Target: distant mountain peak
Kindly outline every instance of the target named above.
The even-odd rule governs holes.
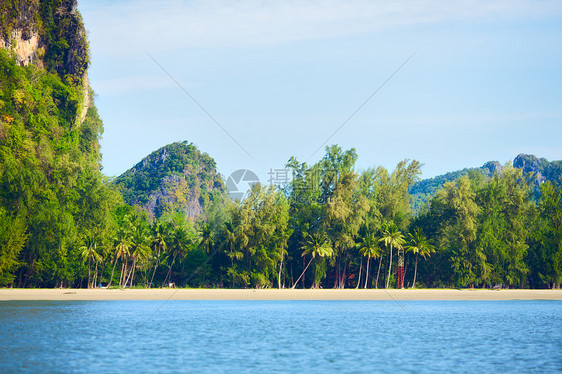
[[[184,141],[169,144],[151,153],[130,169],[115,179],[114,183],[122,187],[125,202],[132,205],[139,205],[146,209],[152,216],[159,217],[167,211],[181,212],[187,217],[196,217],[204,213],[205,209],[215,198],[226,194],[223,180],[216,170],[215,161],[208,155],[199,151],[197,147],[191,143]]]
[[[530,154],[525,154],[521,153],[515,158],[513,162],[513,166],[517,168],[522,169],[525,174],[532,173],[536,176],[538,183],[543,183],[546,179],[543,173],[545,166],[549,163],[546,159],[542,158],[538,158],[534,155]]]
[[[451,172],[431,178],[422,180],[416,183],[411,187],[410,192],[413,198],[413,209],[416,210],[430,197],[434,195],[446,182],[453,181],[462,176],[467,174],[472,170],[480,172],[488,178],[492,177],[495,173],[501,173],[504,166],[497,161],[490,161],[478,168],[467,168],[460,170]],[[513,167],[521,169],[525,175],[531,173],[536,178],[535,182],[537,185],[547,181],[558,181],[562,176],[562,161],[549,161],[544,158],[539,158],[534,155],[521,153],[513,161]]]
[[[501,173],[503,169],[503,165],[497,161],[490,161],[486,163],[480,168],[484,174],[488,177],[492,176],[497,172]]]

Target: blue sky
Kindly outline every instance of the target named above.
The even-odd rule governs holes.
[[[358,170],[380,165],[392,170],[401,159],[416,159],[423,163],[423,178],[495,160],[505,163],[520,153],[530,153],[552,160],[562,159],[562,1],[426,1],[318,0],[256,1],[217,0],[213,1],[152,0],[119,1],[79,0],[79,6],[89,35],[91,55],[90,83],[98,95],[96,102],[105,127],[102,143],[104,173],[111,176],[122,173],[151,152],[173,141],[189,140],[216,160],[219,172],[226,176],[240,168],[253,169],[264,182],[270,169],[281,169],[292,155],[301,161],[316,162],[324,152],[312,153],[326,141],[410,56],[414,55],[327,143],[358,149]],[[220,125],[216,123],[152,60],[151,55]]]

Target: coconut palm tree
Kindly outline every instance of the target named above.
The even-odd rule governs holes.
[[[204,222],[199,231],[200,243],[201,248],[202,248],[208,252],[206,253],[210,253],[212,248],[214,244],[213,232],[211,227],[208,223]]]
[[[180,226],[176,228],[173,234],[169,248],[168,257],[172,258],[171,263],[168,259],[169,267],[168,272],[164,281],[164,285],[171,280],[171,272],[177,258],[184,258],[194,242],[193,238],[190,234],[185,228]]]
[[[121,272],[119,286],[122,284],[125,259],[130,255],[129,250],[130,243],[129,242],[129,236],[127,230],[124,228],[119,228],[116,233],[114,240],[114,250],[115,248],[114,257],[114,262],[111,275],[110,280],[108,284],[108,288],[110,287],[112,282],[115,268],[118,260],[121,259],[122,263],[121,268]]]
[[[141,263],[148,259],[150,255],[150,248],[149,244],[151,241],[150,233],[146,224],[142,222],[138,222],[136,226],[133,229],[131,237],[130,246],[130,256],[133,262],[129,275],[124,284],[132,286],[133,284],[135,272],[138,263]]]
[[[367,264],[366,271],[364,288],[367,288],[369,275],[369,267],[371,258],[378,258],[381,254],[381,250],[378,244],[379,240],[373,233],[367,233],[361,240],[359,244],[359,250],[361,255],[367,257]]]
[[[154,268],[151,279],[148,285],[148,288],[151,288],[154,278],[157,269],[160,264],[161,252],[167,250],[169,238],[170,224],[167,222],[160,222],[156,219],[152,227],[152,246],[157,250],[154,252],[156,254],[155,259],[155,263]]]
[[[99,261],[101,261],[102,257],[97,250],[97,239],[95,234],[89,231],[84,238],[84,245],[79,248],[81,256],[84,261],[88,260],[88,288],[93,288],[95,281],[96,280],[92,280],[91,273],[91,265],[92,261],[96,264],[96,274],[97,272],[97,265]]]
[[[420,229],[416,229],[413,234],[409,233],[409,244],[407,247],[407,251],[411,252],[416,254],[415,269],[412,288],[415,288],[416,281],[418,260],[418,256],[421,255],[425,259],[435,252],[434,246],[430,244],[430,243]]]
[[[391,270],[392,260],[392,254],[393,248],[397,248],[402,249],[405,242],[404,237],[394,222],[390,221],[385,224],[383,230],[383,234],[379,241],[384,242],[386,246],[390,248],[389,268],[387,280],[386,284],[386,288],[390,287],[389,286]]]
[[[291,289],[294,289],[312,262],[316,257],[331,257],[333,254],[333,249],[330,244],[326,235],[319,233],[313,234],[308,234],[304,244],[301,248],[303,250],[302,255],[303,257],[309,254],[312,256],[310,260],[297,280],[293,285]]]

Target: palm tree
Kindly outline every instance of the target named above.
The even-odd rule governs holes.
[[[150,281],[147,288],[151,288],[154,278],[157,269],[160,263],[160,258],[162,250],[166,251],[168,244],[169,230],[170,226],[169,223],[164,223],[157,221],[155,221],[152,227],[152,245],[157,249],[156,254],[154,270]]]
[[[367,288],[369,275],[369,267],[371,258],[378,258],[381,254],[381,250],[378,244],[379,240],[373,233],[368,233],[361,239],[361,243],[359,243],[359,250],[361,255],[367,257],[367,264],[364,288]]]
[[[164,285],[171,280],[171,272],[177,257],[184,258],[192,245],[193,245],[193,239],[189,233],[186,229],[180,226],[176,228],[174,232],[172,237],[171,244],[168,256],[172,256],[172,260],[169,264],[169,269],[163,284]]]
[[[133,284],[136,267],[138,262],[142,262],[148,258],[150,254],[150,248],[149,244],[151,240],[149,231],[146,225],[142,222],[138,222],[136,226],[134,227],[131,238],[130,249],[131,249],[130,253],[133,263],[129,275],[125,281],[125,287],[128,283],[131,287]]]
[[[97,272],[97,263],[103,258],[97,251],[97,240],[96,235],[90,232],[85,235],[84,241],[84,245],[78,249],[81,251],[81,256],[84,261],[87,259],[88,261],[88,288],[93,288],[94,282],[91,278],[91,263],[93,260],[96,265],[96,274]]]
[[[384,225],[383,235],[379,241],[384,242],[386,246],[391,248],[390,249],[389,270],[386,284],[386,288],[390,287],[389,286],[391,270],[392,260],[392,254],[393,248],[397,248],[401,249],[405,243],[404,237],[396,225],[392,222],[389,222]]]
[[[237,239],[234,227],[231,221],[226,221],[224,228],[224,238],[225,244],[228,248],[230,252],[226,255],[231,259],[231,266],[234,267],[234,258],[238,259],[239,255],[233,252],[235,249]]]
[[[211,249],[214,244],[213,232],[211,227],[208,223],[204,222],[202,226],[200,230],[199,229],[200,243],[201,247],[209,253],[210,253]]]
[[[310,234],[308,235],[304,245],[300,248],[303,249],[302,255],[303,257],[311,253],[311,258],[303,271],[295,283],[293,284],[292,289],[294,289],[312,262],[316,257],[331,257],[333,254],[333,248],[331,247],[325,234],[316,233],[314,234]]]
[[[435,252],[434,246],[430,244],[430,243],[420,229],[416,229],[413,234],[409,233],[409,244],[407,247],[408,251],[416,254],[415,269],[413,284],[412,288],[415,288],[416,282],[417,271],[418,259],[418,255],[420,255],[425,259]]]
[[[114,262],[111,275],[110,280],[108,284],[108,288],[110,287],[112,282],[115,268],[118,260],[121,259],[122,262],[120,280],[119,285],[120,287],[123,279],[123,273],[125,260],[129,255],[129,245],[130,245],[127,231],[123,228],[119,228],[114,239],[114,245],[115,249],[114,256]]]

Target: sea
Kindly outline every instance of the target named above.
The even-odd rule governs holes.
[[[562,373],[562,301],[0,301],[0,372],[63,373],[337,373]]]

